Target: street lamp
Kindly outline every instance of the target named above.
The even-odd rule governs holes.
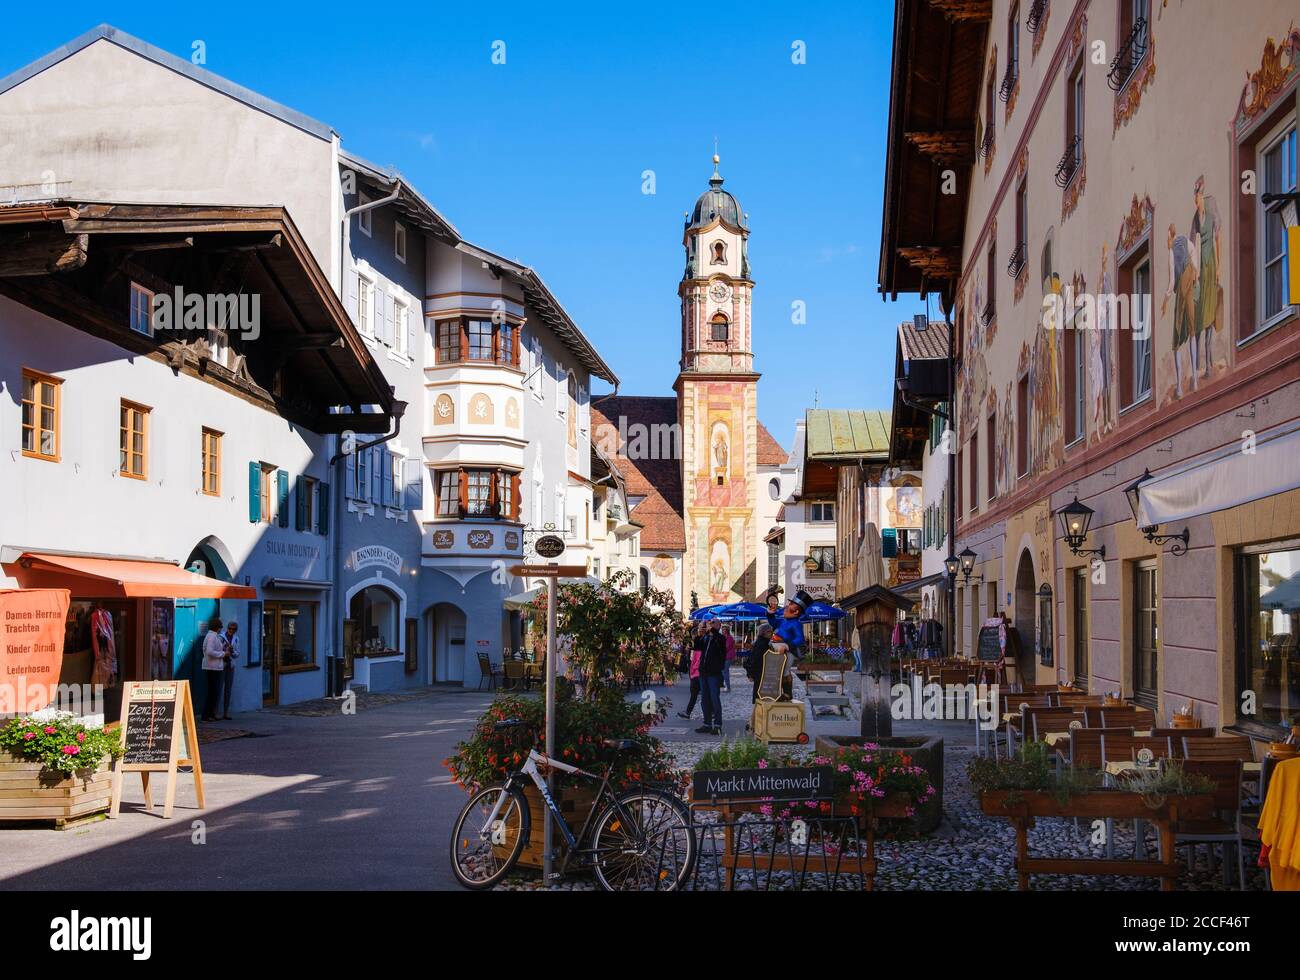
[[[1163,546],[1166,543],[1171,543],[1171,554],[1178,556],[1186,554],[1190,538],[1189,528],[1185,527],[1181,533],[1164,535],[1158,534],[1158,525],[1138,526],[1147,541]],[[1124,490],[1136,524],[1138,520],[1141,485],[1153,478],[1147,468],[1142,475]]]
[[[1083,545],[1088,533],[1093,516],[1095,512],[1085,504],[1080,503],[1076,495],[1072,503],[1061,508],[1057,513],[1063,538],[1074,556],[1095,555],[1105,561],[1105,546],[1098,549],[1084,549]]]
[[[975,563],[978,557],[977,553],[968,547],[959,556],[961,570],[967,583],[970,581]]]
[[[950,580],[954,579],[958,572],[960,565],[960,560],[955,556],[951,554],[943,562],[945,569]]]

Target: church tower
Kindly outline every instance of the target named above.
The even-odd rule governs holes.
[[[756,599],[759,587],[755,548],[756,465],[758,445],[757,400],[758,374],[754,372],[751,336],[751,280],[747,253],[748,221],[734,195],[724,190],[716,153],[710,188],[700,196],[686,221],[683,240],[687,264],[679,288],[682,324],[680,372],[676,381],[682,453],[683,514],[685,526],[684,585],[686,606],[693,591],[700,605]]]

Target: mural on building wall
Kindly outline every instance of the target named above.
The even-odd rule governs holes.
[[[1089,416],[1090,420],[1088,438],[1090,444],[1096,442],[1113,430],[1116,417],[1113,350],[1115,346],[1113,332],[1121,325],[1111,322],[1112,304],[1105,299],[1115,292],[1115,278],[1109,258],[1109,248],[1104,242],[1101,247],[1101,272],[1098,284],[1097,322],[1094,329],[1087,331],[1087,376]]]
[[[1215,198],[1205,194],[1205,177],[1197,177],[1193,190],[1194,206],[1187,233],[1180,234],[1176,225],[1171,222],[1166,233],[1166,246],[1169,252],[1169,278],[1161,305],[1162,318],[1172,313],[1172,347],[1161,359],[1169,369],[1160,375],[1173,381],[1165,390],[1162,403],[1181,398],[1226,369],[1226,344],[1220,344],[1216,355],[1215,336],[1221,328],[1224,314],[1223,291],[1220,276],[1221,221]]]
[[[691,542],[693,552],[689,557],[687,591],[698,591],[702,603],[707,593],[710,602],[724,602],[744,598],[748,587],[746,541],[752,540],[752,510],[749,500],[745,439],[748,428],[749,399],[751,395],[750,382],[708,381],[687,383],[682,397],[695,406],[692,437],[688,442],[683,469],[687,479],[686,496],[687,524],[696,530]]]
[[[1035,332],[1032,346],[1022,345],[1019,364],[1022,370],[1027,369],[1031,412],[1031,422],[1029,444],[1030,472],[1035,474],[1048,471],[1064,461],[1064,436],[1061,415],[1061,362],[1062,324],[1055,323],[1055,313],[1045,313],[1043,324]],[[1057,281],[1053,273],[1053,282]]]
[[[446,394],[442,394],[436,399],[434,413],[434,419],[435,425],[439,425],[450,424],[454,422],[454,403],[450,396]]]
[[[1271,35],[1265,42],[1259,69],[1247,74],[1247,82],[1243,88],[1234,122],[1234,133],[1238,136],[1271,108],[1277,97],[1289,84],[1293,75],[1300,71],[1300,29],[1292,23],[1284,33],[1280,45]]]
[[[1014,387],[1012,382],[1007,382],[1002,404],[998,410],[995,437],[995,493],[1000,494],[1009,492],[1013,487],[1016,478],[1015,441],[1015,426],[1013,393]]]
[[[899,528],[919,528],[923,526],[922,487],[911,477],[900,478],[898,487],[880,487],[879,496],[883,526]]]
[[[469,404],[469,419],[472,424],[491,424],[494,420],[494,412],[491,400],[487,395],[480,393],[473,396]]]
[[[511,397],[506,402],[505,414],[507,427],[515,428],[519,428],[521,420],[520,411],[518,402],[515,398]]]

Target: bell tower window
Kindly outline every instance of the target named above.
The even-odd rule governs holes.
[[[717,342],[726,342],[729,338],[729,321],[725,315],[719,313],[714,316],[711,321],[711,340]]]
[[[726,247],[725,243],[721,241],[713,242],[712,249],[712,257],[711,264],[716,265],[725,265],[727,260],[726,257]]]

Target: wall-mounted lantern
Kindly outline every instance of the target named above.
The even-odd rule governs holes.
[[[1085,504],[1080,503],[1076,496],[1071,504],[1065,506],[1058,510],[1057,515],[1063,538],[1074,556],[1095,555],[1105,561],[1105,546],[1098,549],[1087,549],[1083,547],[1095,512]]]
[[[1158,534],[1158,524],[1139,528],[1148,541],[1161,546],[1171,542],[1171,554],[1177,556],[1186,554],[1190,538],[1189,528],[1185,527],[1181,533],[1164,535]],[[1152,478],[1148,468],[1142,475],[1124,490],[1136,524],[1138,518],[1140,499],[1140,486]]]

